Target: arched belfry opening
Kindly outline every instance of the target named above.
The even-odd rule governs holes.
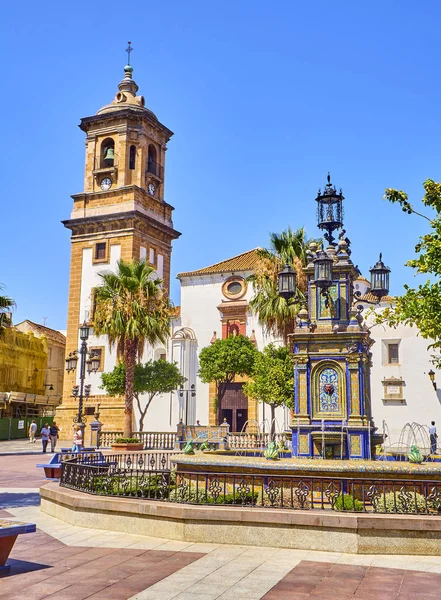
[[[135,145],[131,145],[130,147],[129,154],[129,168],[130,170],[134,170],[136,167],[136,147]]]
[[[158,174],[157,152],[155,147],[153,144],[149,144],[148,149],[147,167],[147,171],[148,173],[152,173],[154,175],[158,175]]]
[[[115,144],[113,138],[107,138],[102,141],[101,145],[100,156],[100,168],[113,167],[115,164]]]

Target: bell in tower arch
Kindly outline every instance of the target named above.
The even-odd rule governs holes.
[[[107,166],[113,166],[114,162],[114,147],[110,146],[106,148],[104,155],[104,160]]]

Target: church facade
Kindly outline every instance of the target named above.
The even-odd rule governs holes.
[[[99,272],[115,270],[118,260],[145,259],[154,267],[165,288],[169,290],[172,243],[180,234],[173,226],[173,207],[165,199],[165,162],[167,145],[173,133],[147,108],[134,80],[132,67],[127,65],[114,100],[92,116],[81,119],[80,127],[86,136],[84,191],[73,196],[73,207],[70,218],[62,223],[71,233],[71,253],[66,355],[80,347],[79,329],[84,322],[91,324],[94,311],[94,290],[100,283]],[[247,335],[260,351],[270,342],[279,342],[266,333],[248,306],[254,292],[248,279],[257,263],[257,250],[253,249],[210,266],[205,266],[177,275],[181,285],[180,306],[171,327],[171,335],[166,347],[146,347],[143,360],[163,358],[176,363],[187,380],[183,389],[155,398],[146,415],[145,429],[149,431],[173,431],[179,421],[215,425],[227,419],[233,431],[242,431],[247,422],[260,423],[268,420],[269,408],[246,398],[242,392],[243,381],[237,380],[227,390],[222,407],[215,407],[214,386],[200,382],[198,375],[200,350],[217,339],[236,334]],[[426,425],[433,419],[441,424],[441,394],[428,377],[431,365],[426,341],[418,337],[416,329],[402,326],[396,329],[373,325],[370,334],[372,341],[371,393],[373,421],[381,433],[385,421],[391,440],[397,440],[404,425],[415,421]],[[106,431],[122,431],[124,406],[123,399],[110,397],[100,389],[102,373],[112,371],[117,361],[116,349],[111,349],[105,336],[95,336],[92,329],[88,345],[100,358],[99,372],[88,374],[86,383],[91,384],[91,392],[84,405],[85,418],[90,422],[98,410]],[[64,431],[69,431],[78,409],[78,401],[72,394],[73,387],[79,383],[79,372],[72,372],[65,375],[62,405],[57,410],[57,420]],[[354,275],[352,283],[366,309],[381,310],[385,303],[375,304],[366,279]],[[291,419],[288,409],[279,408],[276,413],[278,431],[289,427]],[[364,321],[371,327],[372,316]],[[133,429],[137,430],[138,414]]]

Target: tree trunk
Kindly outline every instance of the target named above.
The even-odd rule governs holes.
[[[125,394],[124,428],[124,436],[129,438],[133,436],[133,408],[134,386],[134,376],[136,360],[137,345],[135,340],[126,340],[125,347],[125,363],[126,371]]]
[[[275,439],[275,406],[272,404],[270,404],[271,414],[271,428],[270,433],[271,437],[271,441],[274,441]]]

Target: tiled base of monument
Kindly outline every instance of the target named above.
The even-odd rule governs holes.
[[[441,555],[441,516],[362,514],[312,510],[308,511],[232,506],[227,507],[180,504],[141,499],[117,498],[97,496],[62,488],[57,483],[49,483],[41,488],[41,510],[73,525],[187,541],[331,551],[366,554],[392,554]]]

